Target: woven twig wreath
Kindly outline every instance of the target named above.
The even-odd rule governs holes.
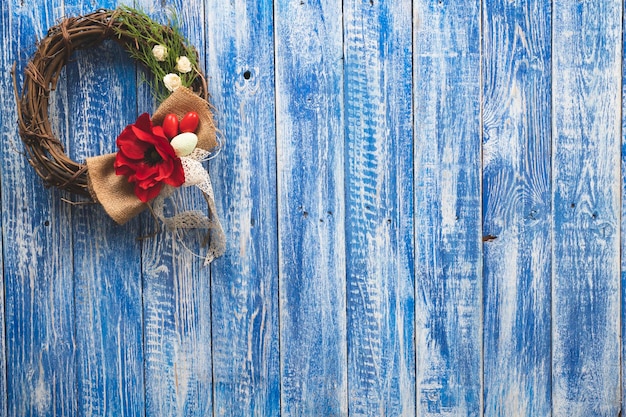
[[[141,36],[133,36],[132,31],[127,25],[125,17],[135,12],[130,9],[118,9],[116,10],[101,10],[82,16],[65,18],[58,24],[50,28],[46,37],[39,42],[37,49],[25,70],[23,88],[18,104],[19,133],[29,154],[31,164],[47,186],[53,186],[77,194],[89,197],[87,165],[72,160],[65,153],[64,147],[52,131],[48,113],[50,92],[55,89],[61,71],[75,50],[90,48],[108,39],[117,41],[130,52],[154,48],[149,40]],[[204,75],[196,67],[191,89],[206,100],[208,94]],[[162,30],[161,35],[166,39],[177,38],[181,36],[170,27],[159,25]],[[183,43],[180,48],[194,54],[197,62],[197,52],[192,48]]]
[[[47,185],[88,197],[101,204],[109,216],[121,225],[148,207],[165,226],[176,232],[185,229],[208,229],[209,252],[204,257],[207,264],[224,252],[224,233],[217,215],[209,173],[201,164],[217,147],[216,131],[208,101],[206,80],[200,69],[197,52],[176,29],[159,24],[138,10],[124,7],[114,10],[101,10],[82,16],[66,18],[49,30],[26,67],[21,96],[15,86],[19,132],[29,156],[30,163]],[[151,118],[146,112],[123,130],[116,139],[118,153],[89,157],[84,164],[74,161],[67,156],[61,143],[52,132],[49,116],[49,100],[51,91],[55,90],[61,71],[75,50],[90,48],[108,39],[115,40],[127,50],[131,57],[145,66],[150,74],[147,80],[161,103]],[[173,194],[176,187],[196,186],[208,202],[209,215],[193,210],[166,216],[163,202]]]

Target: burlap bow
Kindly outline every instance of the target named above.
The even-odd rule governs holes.
[[[116,175],[114,167],[116,153],[87,158],[86,163],[88,171],[89,188],[94,200],[100,203],[111,218],[119,224],[124,224],[147,208],[148,204],[141,202],[134,192],[134,187],[125,176]],[[197,149],[206,151],[195,152],[194,155],[204,155],[217,147],[216,130],[208,103],[185,87],[180,87],[165,100],[158,108],[152,117],[153,125],[160,125],[167,114],[174,113],[180,118],[190,111],[198,113],[200,122],[195,133],[198,137]],[[188,185],[196,185],[204,195],[209,207],[209,217],[199,215],[198,212],[193,212],[196,220],[192,227],[209,229],[208,233],[213,233],[210,240],[210,248],[204,262],[209,263],[216,257],[222,255],[225,249],[225,237],[215,209],[214,197],[208,172],[201,185],[197,184],[184,184]],[[160,219],[167,227],[176,228],[176,223],[160,215]],[[168,197],[171,191],[166,191],[153,202],[161,206],[164,199]]]

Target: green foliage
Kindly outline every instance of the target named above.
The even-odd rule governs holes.
[[[130,56],[144,65],[150,73],[150,78],[145,80],[149,84],[154,95],[158,102],[163,101],[169,94],[163,81],[166,74],[173,73],[180,76],[182,85],[189,88],[196,78],[198,69],[198,58],[195,49],[187,43],[187,39],[179,32],[176,22],[169,22],[170,26],[165,26],[155,21],[142,11],[126,6],[121,6],[116,10],[115,19],[118,24],[114,26],[115,33],[120,39],[124,39],[124,44]],[[192,64],[192,70],[187,73],[182,73],[176,70],[177,58],[186,56]],[[167,55],[163,61],[157,60],[153,53],[153,48],[156,44],[167,47]]]

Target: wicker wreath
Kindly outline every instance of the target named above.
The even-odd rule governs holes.
[[[131,57],[141,62],[146,55],[145,51],[151,51],[156,42],[173,42],[190,57],[198,62],[198,54],[174,28],[158,24],[142,13],[130,8],[122,8],[114,10],[101,10],[81,16],[64,18],[59,24],[50,28],[46,36],[39,43],[36,51],[25,69],[23,89],[21,95],[15,90],[17,101],[19,132],[30,158],[30,163],[47,186],[54,186],[64,190],[91,198],[88,186],[87,164],[75,162],[66,155],[64,148],[52,131],[49,116],[49,102],[50,92],[55,89],[60,73],[74,51],[89,48],[109,39],[115,40],[127,50]],[[205,100],[208,97],[206,79],[196,64],[187,78],[188,87]],[[152,71],[152,74],[156,80],[160,76]]]
[[[225,252],[225,236],[217,214],[209,172],[201,164],[219,147],[207,91],[206,79],[200,70],[197,52],[175,28],[157,23],[144,13],[132,8],[123,7],[115,10],[101,10],[81,16],[65,18],[51,28],[26,66],[22,91],[19,96],[14,70],[13,74],[18,116],[18,130],[29,156],[29,162],[46,184],[83,196],[102,205],[107,214],[118,224],[123,224],[149,207],[155,218],[179,237],[182,230],[195,229],[208,230],[204,241],[209,243],[206,255],[202,256],[207,264]],[[151,118],[146,112],[121,132],[116,140],[118,151],[111,154],[89,157],[84,164],[73,161],[67,156],[61,143],[53,134],[49,117],[49,98],[57,83],[61,71],[75,50],[90,48],[108,39],[114,40],[123,46],[132,58],[145,66],[149,73],[147,80],[160,104]],[[208,215],[198,210],[183,211],[169,216],[164,209],[164,204],[177,187],[195,186],[201,191],[208,205]]]

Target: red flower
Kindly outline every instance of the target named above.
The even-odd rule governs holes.
[[[147,202],[157,196],[161,190],[163,183],[176,187],[180,186],[185,182],[184,172],[180,158],[176,156],[175,152],[165,135],[161,126],[153,126],[148,113],[143,113],[135,123],[127,126],[117,138],[116,142],[119,149],[114,164],[116,174],[127,176],[128,181],[135,184],[134,191],[137,197],[143,202]]]

